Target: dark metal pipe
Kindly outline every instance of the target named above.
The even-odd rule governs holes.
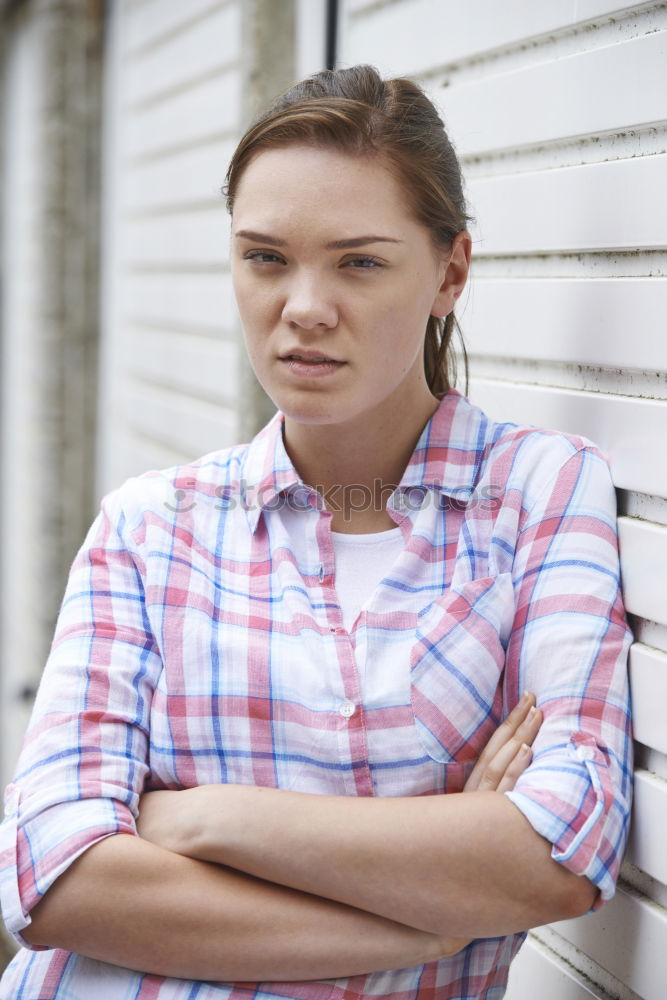
[[[326,68],[332,70],[336,68],[337,54],[338,11],[339,5],[337,0],[327,0],[326,21],[325,60]]]

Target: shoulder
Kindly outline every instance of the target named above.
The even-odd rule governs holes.
[[[475,441],[479,458],[477,487],[495,487],[497,493],[518,492],[522,498],[522,506],[530,507],[537,497],[564,478],[595,476],[610,483],[609,465],[606,457],[595,443],[584,436],[569,434],[556,430],[494,419],[467,400],[462,400],[462,417],[465,421],[468,436]]]
[[[240,491],[243,480],[243,468],[250,445],[242,444],[214,451],[190,462],[162,469],[150,470],[128,479],[117,488],[104,496],[101,502],[102,512],[123,532],[133,532],[145,524],[158,521],[166,525],[207,509],[219,511],[223,505],[219,502],[230,493]]]

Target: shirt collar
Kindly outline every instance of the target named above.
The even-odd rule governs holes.
[[[434,489],[465,505],[473,493],[480,474],[480,468],[488,438],[488,418],[456,390],[451,390],[442,396],[438,408],[424,428],[398,487],[397,493],[415,489]],[[251,530],[255,532],[261,512],[275,507],[281,494],[291,493],[298,507],[323,509],[324,503],[319,494],[303,483],[285,449],[283,438],[284,416],[279,410],[248,447],[242,469],[241,491]]]

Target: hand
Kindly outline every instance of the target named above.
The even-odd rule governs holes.
[[[482,752],[464,787],[464,792],[487,791],[504,792],[513,788],[517,780],[530,763],[532,758],[531,746],[540,727],[543,717],[541,711],[535,707],[535,696],[527,691],[507,718],[496,730]],[[443,957],[450,957],[468,945],[471,939],[459,938],[447,938],[442,941]]]
[[[531,762],[532,756],[531,746],[543,721],[542,712],[535,706],[535,696],[527,691],[505,720],[497,729],[482,752],[464,787],[464,792],[487,791],[505,792],[512,789],[519,777]]]

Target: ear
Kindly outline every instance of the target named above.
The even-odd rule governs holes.
[[[446,317],[454,308],[456,301],[464,289],[468,276],[470,264],[472,241],[470,233],[463,230],[456,235],[448,251],[442,257],[442,279],[431,309],[431,315],[441,318]]]

